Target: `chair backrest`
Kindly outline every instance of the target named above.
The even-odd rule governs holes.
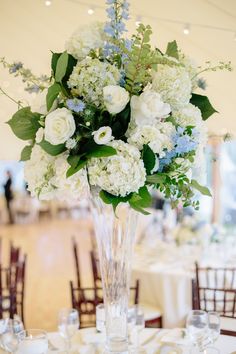
[[[90,257],[92,269],[93,279],[94,283],[94,287],[100,288],[102,287],[101,276],[99,261],[97,256],[94,250],[93,250],[91,251],[90,252]]]
[[[77,287],[80,288],[81,286],[81,278],[80,273],[79,256],[79,250],[78,245],[74,237],[72,239],[73,254],[74,258],[75,269],[76,273]]]
[[[101,303],[103,303],[102,288],[75,288],[72,281],[70,283],[71,297],[72,303],[72,307],[78,310],[80,315],[80,324],[81,328],[94,327],[96,322],[96,306]],[[139,282],[137,279],[135,286],[130,288],[130,292],[133,293],[133,304],[137,305],[139,301]],[[98,296],[98,293],[102,295]]]
[[[192,303],[193,309],[197,309],[209,312],[210,311],[218,312],[222,317],[231,318],[235,318],[236,322],[236,269],[234,268],[204,268],[200,267],[196,263],[196,278],[192,282]],[[236,332],[222,329],[220,333],[235,336],[236,336]]]
[[[0,264],[0,318],[3,318],[5,315],[11,318],[16,314],[20,316],[24,323],[24,306],[25,284],[25,274],[26,260],[26,256],[24,256],[23,260],[16,263],[7,268],[3,268]]]

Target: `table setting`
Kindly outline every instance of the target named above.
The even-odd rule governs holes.
[[[145,328],[144,315],[141,308],[134,306],[128,309],[128,328],[129,354],[195,354],[199,353],[206,354],[232,354],[236,347],[236,338],[227,336],[220,335],[221,320],[219,315],[215,312],[208,313],[198,310],[190,311],[186,323],[186,328],[165,329],[151,328]],[[47,333],[43,330],[37,329],[25,329],[20,319],[9,319],[1,320],[0,325],[0,354],[6,353],[19,354],[51,354],[55,353],[62,354],[105,354],[105,342],[106,338],[105,329],[105,325],[104,306],[98,305],[96,312],[96,327],[79,329],[79,313],[74,309],[60,309],[58,316],[58,332],[53,332]]]

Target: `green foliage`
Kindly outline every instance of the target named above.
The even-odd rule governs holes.
[[[56,82],[61,82],[62,80],[65,76],[67,70],[68,62],[69,57],[67,52],[63,52],[58,59],[56,67],[55,78]]]
[[[47,111],[51,111],[50,110],[55,100],[58,96],[61,91],[61,85],[55,82],[52,86],[49,87],[46,98],[47,106]]]
[[[21,152],[21,156],[20,160],[22,161],[26,161],[30,159],[32,150],[33,145],[32,147],[32,145],[29,145],[25,146]]]
[[[130,122],[130,104],[127,104],[126,108],[123,111],[112,117],[113,119],[112,123],[111,121],[112,135],[116,138],[114,139],[119,139],[123,138],[128,128],[128,126]]]
[[[87,159],[92,158],[96,158],[107,157],[112,156],[116,154],[116,151],[113,147],[105,145],[100,145],[94,144],[94,147],[89,149],[86,155],[86,157]]]
[[[56,156],[67,150],[66,149],[65,144],[53,145],[48,142],[49,141],[43,140],[39,143],[39,144],[42,149],[46,151],[49,155]]]
[[[67,178],[78,172],[80,170],[86,166],[87,162],[87,160],[85,160],[79,159],[77,163],[72,165],[67,171],[66,176]]]
[[[128,202],[133,209],[146,215],[150,213],[143,208],[147,208],[150,207],[152,202],[152,198],[149,192],[148,191],[146,186],[143,187],[138,190],[138,193],[131,193],[125,197],[115,196],[107,192],[102,190],[99,194],[104,203],[113,205],[114,212],[120,203],[124,203]]]
[[[201,111],[203,119],[203,120],[207,120],[212,114],[217,113],[218,113],[218,111],[214,109],[214,108],[211,104],[207,96],[205,96],[193,93],[190,102],[194,105],[198,107]]]
[[[147,175],[148,173],[149,175],[155,166],[156,161],[156,157],[154,153],[151,148],[147,145],[144,145],[143,148],[142,153],[142,157],[146,171]]]
[[[166,51],[166,55],[168,55],[168,56],[176,58],[178,61],[179,57],[177,42],[174,39],[174,41],[168,43]]]
[[[192,179],[191,184],[191,186],[197,190],[203,195],[209,196],[210,197],[212,196],[210,190],[206,187],[199,184],[196,180]]]
[[[40,127],[39,121],[40,117],[40,114],[31,112],[30,107],[24,107],[16,112],[12,117],[7,123],[11,128],[14,134],[20,139],[24,140],[28,140],[35,139],[35,136],[37,131]]]

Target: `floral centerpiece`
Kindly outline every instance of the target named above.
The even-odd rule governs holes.
[[[160,190],[175,206],[180,202],[184,206],[192,206],[197,209],[199,204],[195,196],[196,191],[210,196],[210,191],[191,177],[193,169],[199,170],[207,137],[205,122],[216,111],[206,96],[196,93],[197,88],[204,88],[206,82],[197,76],[205,70],[230,69],[230,65],[222,63],[214,67],[208,62],[205,68],[199,68],[179,50],[176,41],[169,42],[165,51],[151,46],[150,41],[153,29],[140,23],[135,34],[129,39],[124,38],[125,28],[124,20],[128,19],[128,2],[124,0],[107,0],[108,21],[104,24],[96,23],[77,30],[66,43],[64,53],[52,53],[50,81],[47,77],[36,78],[19,63],[9,64],[2,58],[1,63],[16,75],[22,75],[29,91],[42,89],[33,105],[25,107],[19,102],[19,109],[8,122],[12,130],[17,137],[28,142],[21,154],[21,160],[25,161],[25,177],[30,193],[43,201],[54,198],[65,199],[79,199],[91,192],[101,266],[106,312],[107,348],[109,352],[127,352],[127,316],[130,263],[136,223],[135,211],[147,214],[146,210],[151,204],[151,196],[150,192],[152,188]],[[121,211],[123,206],[129,206],[129,210]]]

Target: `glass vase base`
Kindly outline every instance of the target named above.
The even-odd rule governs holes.
[[[121,337],[115,337],[111,338],[107,338],[107,340],[105,354],[129,354],[128,341],[125,339]]]

